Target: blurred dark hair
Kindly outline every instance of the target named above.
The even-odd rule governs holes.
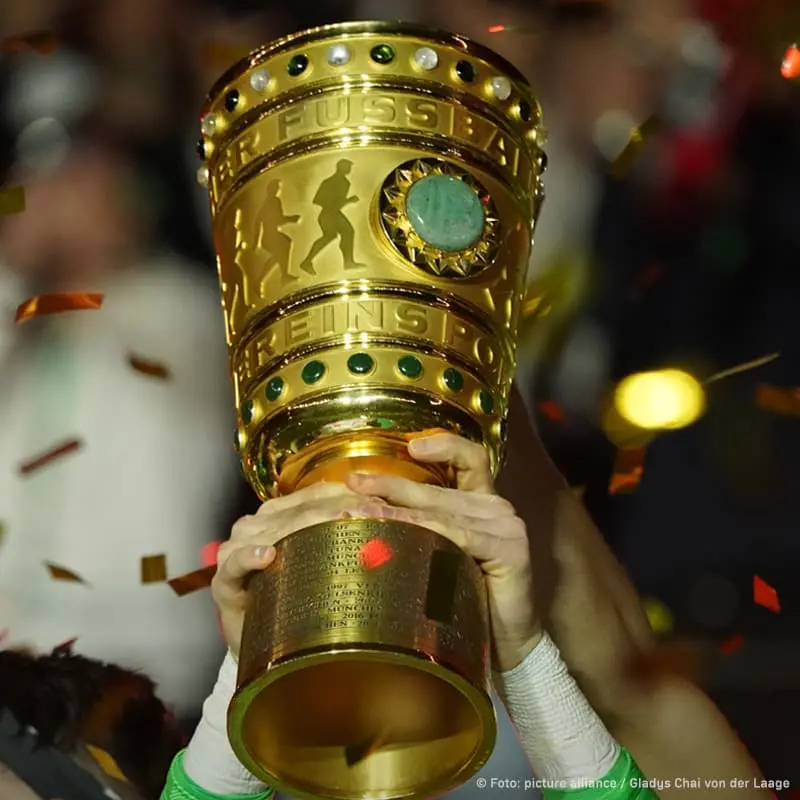
[[[22,732],[30,728],[35,729],[38,747],[53,747],[68,753],[81,744],[94,745],[111,755],[126,778],[146,800],[159,800],[171,762],[186,741],[172,715],[154,693],[154,683],[144,676],[113,665],[71,653],[68,648],[57,648],[50,655],[34,656],[25,652],[10,650],[0,651],[0,709],[10,712]]]

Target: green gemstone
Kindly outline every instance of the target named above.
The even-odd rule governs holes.
[[[458,392],[462,390],[464,385],[464,380],[462,374],[458,371],[452,368],[449,368],[445,370],[443,377],[444,383],[447,388],[454,392]]]
[[[362,375],[369,373],[374,368],[374,361],[372,357],[365,353],[358,353],[351,356],[348,360],[347,365],[351,373]]]
[[[494,407],[494,400],[491,394],[487,391],[484,390],[479,393],[479,405],[482,411],[487,415],[492,414]]]
[[[242,420],[247,424],[251,423],[254,416],[255,407],[253,401],[248,401],[242,406],[241,413]]]
[[[283,379],[279,377],[275,377],[268,382],[265,388],[265,396],[270,401],[276,401],[281,395],[284,388],[284,383]]]
[[[427,243],[438,249],[448,252],[463,251],[475,243],[481,236],[485,222],[483,206],[476,192],[460,179],[447,175],[429,175],[413,184],[406,197],[406,213],[416,233]]]
[[[292,57],[288,63],[287,70],[290,76],[294,77],[298,76],[304,72],[308,65],[308,57],[301,54],[299,54]]]
[[[417,379],[422,373],[423,369],[421,361],[417,358],[413,356],[404,356],[399,359],[398,364],[398,369],[403,376],[412,379]]]
[[[372,60],[380,64],[389,64],[394,58],[394,52],[391,46],[384,44],[374,46],[370,53]]]
[[[259,462],[256,469],[257,475],[260,481],[264,482],[269,478],[269,473],[267,469],[264,464]]]
[[[314,360],[307,363],[303,368],[301,373],[301,377],[304,383],[308,385],[314,384],[322,378],[326,371],[326,367],[321,361]]]

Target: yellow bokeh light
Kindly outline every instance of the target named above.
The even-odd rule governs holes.
[[[683,428],[695,422],[702,414],[705,408],[705,393],[702,385],[692,376],[682,371],[673,369],[633,374],[622,380],[615,390],[614,404],[621,417],[637,427],[648,430],[669,430]]]

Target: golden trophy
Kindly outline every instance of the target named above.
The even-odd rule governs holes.
[[[322,481],[341,481],[349,472],[388,473],[443,486],[454,485],[451,470],[410,460],[408,438],[440,428],[485,445],[495,472],[502,461],[506,407],[515,367],[515,341],[535,220],[542,200],[543,136],[540,108],[527,81],[500,56],[462,37],[400,23],[359,22],[327,26],[292,35],[255,51],[228,71],[212,88],[202,118],[200,182],[207,183],[239,423],[236,444],[247,479],[262,500]],[[279,542],[275,563],[253,578],[228,732],[233,748],[245,767],[270,785],[297,796],[343,799],[431,797],[463,783],[483,765],[493,750],[497,726],[489,693],[490,643],[484,582],[478,565],[443,537],[422,527],[391,520],[344,519],[305,528]]]

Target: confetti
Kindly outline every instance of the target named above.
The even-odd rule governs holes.
[[[94,746],[87,744],[86,747],[92,757],[103,772],[110,778],[127,783],[127,779],[115,760],[110,754],[103,750]]]
[[[673,628],[674,624],[673,616],[668,608],[662,603],[656,599],[652,598],[648,598],[643,601],[644,609],[651,628],[656,634],[663,634],[668,632]]]
[[[754,600],[755,604],[761,606],[774,613],[780,613],[781,609],[777,591],[757,575],[754,578]]]
[[[717,373],[706,379],[704,382],[707,385],[725,378],[763,366],[774,361],[780,357],[780,353],[774,353],[762,357],[730,368]]]
[[[202,57],[205,64],[222,69],[226,69],[249,55],[250,48],[240,44],[222,43],[206,43],[202,49]]]
[[[611,165],[612,174],[616,177],[623,177],[632,167],[644,146],[652,136],[658,133],[662,127],[662,121],[658,116],[653,115],[638,127],[632,130],[628,143],[620,154]]]
[[[720,649],[721,653],[727,656],[739,651],[743,646],[745,642],[745,637],[741,635],[733,635],[720,644]]]
[[[51,579],[57,581],[72,582],[84,584],[86,583],[82,578],[72,571],[49,562],[45,562],[45,566],[50,574]]]
[[[20,186],[7,186],[5,187],[0,187],[0,215],[6,215],[20,213],[25,210],[25,195],[24,188]]]
[[[103,293],[67,292],[63,293],[50,294],[35,296],[24,302],[17,308],[15,322],[22,323],[34,317],[76,310],[95,310],[100,308],[104,297]]]
[[[787,79],[792,80],[800,77],[800,47],[795,43],[787,48],[781,67],[781,75]]]
[[[170,579],[167,582],[177,596],[181,597],[209,587],[216,571],[216,565],[205,567],[195,571]]]
[[[634,448],[620,448],[617,453],[609,488],[609,494],[613,495],[633,492],[642,479],[645,448],[641,447]]]
[[[789,416],[800,416],[800,389],[790,389],[765,385],[760,385],[756,392],[756,404],[764,410],[777,414]]]
[[[27,49],[33,50],[43,55],[48,55],[54,52],[59,46],[59,40],[52,34],[47,32],[39,31],[20,36],[12,37],[3,39],[0,43],[0,51],[7,53],[20,53]]]
[[[544,401],[538,404],[539,413],[547,420],[554,423],[563,423],[565,420],[565,416],[563,411],[558,404],[553,401]]]
[[[171,376],[169,369],[161,363],[141,358],[133,354],[128,354],[128,364],[136,371],[147,376],[163,380],[168,380]]]
[[[164,583],[167,579],[167,562],[165,553],[156,555],[146,556],[141,558],[140,566],[141,572],[141,584]]]
[[[204,567],[209,567],[217,565],[218,553],[223,541],[213,541],[205,544],[201,551],[201,562]]]
[[[62,457],[78,450],[83,446],[83,442],[77,439],[73,439],[65,442],[42,454],[22,463],[19,468],[20,475],[29,475],[48,465],[52,462]]]

